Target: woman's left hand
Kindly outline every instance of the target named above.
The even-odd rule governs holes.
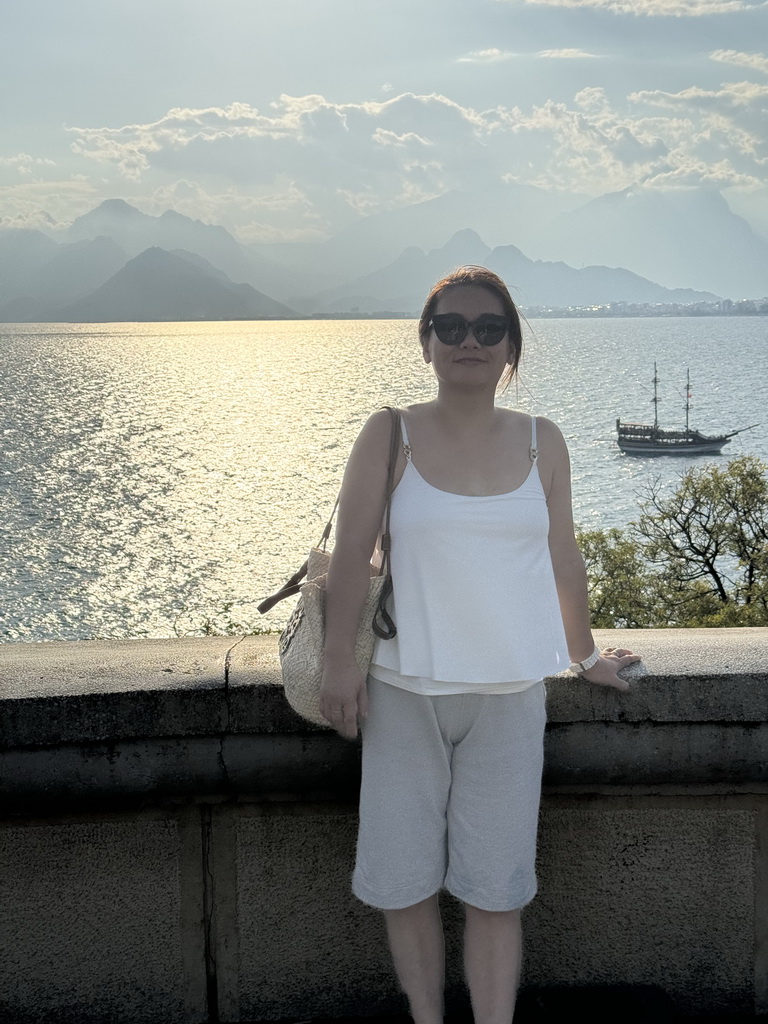
[[[619,648],[606,648],[601,651],[600,660],[583,674],[583,678],[590,682],[595,684],[613,687],[623,692],[629,691],[630,687],[629,683],[618,675],[619,671],[629,665],[640,661],[641,657],[627,649]]]

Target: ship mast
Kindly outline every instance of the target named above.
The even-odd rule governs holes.
[[[691,395],[690,390],[690,372],[688,368],[687,372],[686,385],[686,392],[685,413],[686,417],[685,424],[686,435],[689,431],[689,422],[690,400]]]
[[[657,389],[659,381],[657,373],[657,363],[654,361],[654,376],[652,381],[654,389],[654,396],[652,400],[654,405],[654,430],[658,430],[658,405],[659,401]]]

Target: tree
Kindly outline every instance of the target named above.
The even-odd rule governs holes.
[[[745,455],[729,461],[725,467],[711,466],[686,470],[672,494],[665,497],[657,480],[650,485],[646,497],[640,501],[640,519],[631,526],[640,539],[644,556],[656,570],[660,590],[671,625],[755,625],[768,623],[768,467],[756,457]]]
[[[768,466],[758,458],[746,455],[732,459],[723,467],[713,465],[685,470],[672,494],[664,492],[658,480],[650,484],[640,503],[640,517],[624,532],[617,530],[584,531],[579,534],[590,585],[590,608],[594,627],[688,626],[739,626],[768,625]]]
[[[577,538],[586,566],[589,583],[589,602],[591,621],[594,628],[641,628],[655,625],[655,601],[652,576],[643,558],[640,545],[617,529],[577,531]]]

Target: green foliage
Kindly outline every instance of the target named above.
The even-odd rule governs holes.
[[[638,544],[617,529],[577,531],[577,538],[586,566],[589,583],[589,602],[592,625],[596,628],[611,628],[622,627],[639,628],[650,625],[653,617],[654,599],[650,576]]]
[[[685,470],[674,492],[665,495],[658,481],[651,483],[640,502],[640,516],[627,530],[589,531],[578,534],[589,578],[591,619],[595,627],[628,626],[768,626],[768,466],[757,457],[745,455],[732,459],[723,467],[713,465]]]

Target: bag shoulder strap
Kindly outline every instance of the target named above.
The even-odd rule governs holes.
[[[385,525],[381,545],[383,556],[380,572],[389,576],[389,588],[386,583],[383,589],[387,591],[384,601],[391,591],[391,581],[390,558],[391,540],[389,531],[391,502],[400,432],[401,415],[398,409],[387,406],[392,420],[386,496]],[[265,614],[279,602],[300,592],[302,580],[306,577],[308,566],[308,559],[292,577],[274,594],[257,605],[257,611],[261,614]],[[317,547],[325,550],[331,532],[333,520],[339,505],[339,495],[337,495],[330,517],[325,526]],[[395,629],[394,624],[385,611],[383,613]]]
[[[380,638],[386,640],[393,639],[397,631],[395,624],[386,608],[386,602],[393,590],[391,571],[391,536],[390,531],[391,505],[395,472],[403,422],[400,411],[396,408],[388,407],[392,419],[384,526],[381,539],[381,548],[383,556],[380,572],[386,577],[372,621],[373,632]]]

